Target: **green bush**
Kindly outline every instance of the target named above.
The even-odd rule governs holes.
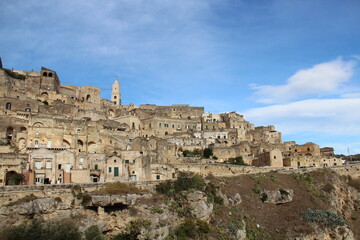
[[[210,148],[205,148],[203,152],[203,157],[206,158],[211,158],[209,157],[213,156],[213,150]]]
[[[97,225],[94,225],[86,229],[84,233],[85,235],[85,240],[103,240],[104,238],[103,234],[99,231],[99,229]]]
[[[148,228],[152,225],[151,224],[149,221],[141,219],[131,221],[129,224],[126,225],[125,230],[125,231],[119,234],[112,238],[112,240],[134,240],[138,239],[137,236],[141,233],[141,229],[145,228],[146,229],[150,229]]]
[[[309,208],[305,211],[303,215],[305,223],[306,222],[311,222],[316,223],[328,228],[333,228],[339,226],[346,225],[346,222],[341,218],[334,213],[330,211],[318,210],[313,210]]]
[[[225,163],[237,165],[242,165],[246,166],[247,165],[244,161],[242,156],[240,156],[233,158],[229,158],[228,161],[225,162]]]
[[[155,187],[155,190],[159,193],[165,194],[169,196],[173,196],[177,193],[191,189],[203,191],[206,185],[205,181],[204,180],[201,176],[188,173],[181,172],[178,177],[178,179],[172,182],[170,181],[166,181],[159,184]]]
[[[210,227],[207,222],[200,220],[187,219],[184,223],[180,224],[175,230],[174,233],[169,236],[169,239],[183,240],[190,239],[203,239],[203,235],[210,232]]]
[[[81,234],[78,229],[74,224],[74,222],[65,220],[60,222],[53,222],[43,223],[39,220],[33,220],[27,224],[22,224],[11,228],[7,230],[3,236],[7,240],[27,240],[31,239],[42,240],[61,240],[65,239],[80,240],[81,238]]]
[[[260,186],[256,184],[253,189],[253,192],[257,194],[259,194],[263,191],[262,190]]]

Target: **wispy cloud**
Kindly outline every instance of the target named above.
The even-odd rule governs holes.
[[[336,135],[345,135],[354,136],[360,134],[360,112],[358,111],[360,104],[360,98],[353,98],[349,99],[312,99],[283,104],[251,109],[243,114],[250,120],[261,125],[274,124],[286,134],[293,134],[303,132],[309,132],[321,134]]]
[[[271,104],[285,102],[311,96],[321,97],[340,92],[341,87],[352,77],[355,65],[356,65],[354,61],[345,61],[340,58],[335,60],[315,65],[308,69],[300,70],[288,79],[286,84],[277,86],[267,85],[252,85],[251,87],[255,90],[254,97],[257,102]]]

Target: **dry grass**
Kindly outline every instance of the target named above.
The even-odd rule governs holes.
[[[108,195],[127,194],[138,194],[146,192],[144,191],[143,191],[132,185],[128,184],[121,183],[119,182],[114,182],[116,183],[111,183],[107,184],[102,188],[91,193],[94,194]]]

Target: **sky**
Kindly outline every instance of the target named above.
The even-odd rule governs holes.
[[[118,75],[121,86],[123,104],[154,104],[158,105],[189,104],[193,106],[204,106],[206,112],[217,113],[235,111],[244,115],[245,119],[257,125],[274,125],[283,135],[283,141],[295,140],[299,144],[314,142],[322,147],[333,146],[336,153],[353,154],[360,153],[360,0],[354,0],[75,0],[0,0],[0,54],[4,68],[39,71],[42,66],[56,71],[63,85],[91,85],[101,88],[101,97],[110,98],[110,86]]]

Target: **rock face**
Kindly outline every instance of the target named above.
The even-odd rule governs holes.
[[[191,209],[191,213],[197,218],[202,220],[207,221],[210,219],[212,211],[213,211],[213,204],[209,203],[207,203],[207,197],[204,192],[197,191],[196,192],[188,194],[186,197],[189,202],[189,205]]]
[[[292,239],[294,240],[311,240],[315,239],[328,240],[356,240],[352,231],[346,226],[339,226],[333,229],[317,230],[316,233],[311,234],[301,237],[296,237]]]
[[[264,190],[261,194],[261,198],[262,202],[268,202],[276,204],[282,204],[291,202],[293,199],[293,197],[294,193],[292,189],[279,189],[274,191],[268,190]]]

